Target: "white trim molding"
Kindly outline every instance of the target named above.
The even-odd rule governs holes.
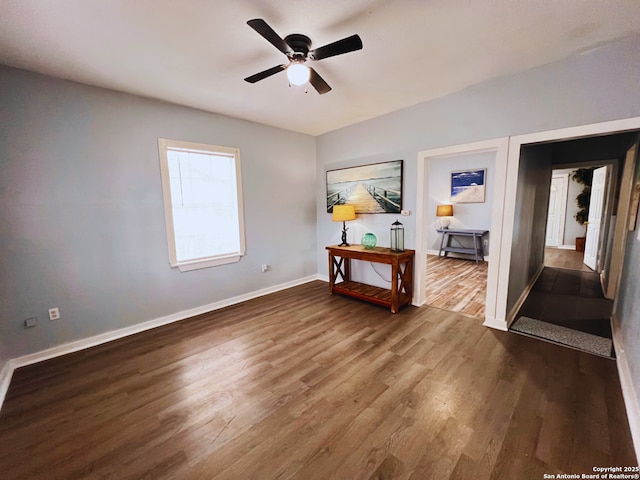
[[[138,324],[75,341],[23,356],[8,360],[3,367],[0,373],[0,410],[4,401],[14,371],[18,368],[79,351],[126,337],[165,325],[217,310],[276,292],[314,281],[319,279],[318,275],[312,275],[300,279],[251,292],[227,299],[197,307],[147,321]]]
[[[516,316],[518,312],[526,300],[530,293],[533,287],[544,269],[544,264],[540,265],[531,279],[528,283],[515,304],[510,310],[506,318],[508,327],[516,320]]]
[[[502,224],[505,194],[505,183],[509,141],[508,137],[495,139],[467,144],[451,146],[418,152],[417,163],[416,237],[416,263],[414,284],[416,285],[413,301],[413,305],[422,305],[426,303],[426,269],[419,266],[424,263],[428,252],[426,230],[428,226],[426,207],[429,197],[429,161],[460,155],[467,155],[488,152],[496,152],[495,169],[495,178],[493,182],[493,206],[491,228],[491,241],[489,247],[489,255],[484,257],[493,259],[488,265],[487,288],[485,307],[485,318],[493,320],[486,325],[506,331],[506,323],[496,315],[496,307],[499,265],[502,259],[501,253],[502,235]]]

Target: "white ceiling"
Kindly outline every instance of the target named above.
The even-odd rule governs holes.
[[[0,63],[94,85],[168,101],[304,133],[316,135],[454,92],[482,81],[542,65],[622,37],[640,33],[640,0],[273,0],[0,0]],[[314,62],[313,66],[334,90],[320,96],[311,87],[306,95],[303,87],[290,87],[283,72],[251,85],[243,78],[286,61],[286,57],[248,26],[245,21],[261,17],[282,37],[294,32],[309,35],[315,48],[356,33],[363,39],[363,50]]]

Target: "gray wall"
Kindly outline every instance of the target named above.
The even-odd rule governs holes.
[[[316,190],[318,221],[317,230],[318,245],[317,258],[319,274],[328,275],[325,245],[338,243],[339,229],[324,211],[324,172],[328,169],[400,158],[405,159],[404,209],[412,210],[412,215],[402,219],[407,231],[407,246],[415,247],[415,219],[417,176],[417,155],[418,151],[491,139],[640,116],[640,36],[634,36],[566,59],[518,74],[487,82],[447,96],[319,136],[317,143],[317,183]],[[626,326],[622,333],[625,345],[637,345],[640,341],[637,315],[640,277],[638,243],[628,250],[625,274],[621,288],[625,298],[621,317]],[[386,233],[393,220],[386,215],[368,215],[367,226],[377,234]],[[640,353],[629,356],[636,384],[640,384]],[[513,287],[509,292],[513,299],[521,294]]]
[[[485,186],[485,201],[481,203],[464,203],[454,204],[454,215],[451,219],[450,228],[490,230],[493,201],[493,196],[495,177],[495,152],[486,152],[432,159],[428,162],[429,174],[429,198],[427,208],[427,247],[431,250],[438,250],[441,242],[441,236],[437,232],[439,218],[435,216],[437,204],[450,203],[451,183],[451,171],[486,169]],[[459,242],[471,247],[473,242],[465,242],[465,238],[458,238]],[[488,245],[484,250],[488,254]],[[490,240],[487,235],[484,240]]]
[[[517,192],[515,202],[515,217],[512,244],[507,303],[507,312],[511,311],[524,291],[532,282],[535,275],[544,263],[545,230],[550,192],[550,186],[552,170],[552,145],[522,146],[518,174]]]
[[[274,128],[152,100],[72,83],[0,66],[0,244],[2,263],[0,270],[0,361],[230,298],[316,274],[315,138]],[[240,263],[182,273],[169,267],[157,143],[158,137],[237,147],[241,148],[247,253]],[[47,308],[59,307],[62,318],[52,323],[47,318]],[[22,322],[29,317],[38,317],[39,326],[25,330]],[[260,264],[272,264],[272,271],[261,273]]]
[[[419,151],[440,147],[618,119],[640,116],[640,56],[636,55],[640,48],[640,36],[635,36],[567,59],[518,74],[487,82],[444,97],[322,135],[317,138],[317,185],[318,245],[317,258],[319,274],[328,276],[325,245],[339,243],[339,230],[325,210],[324,199],[326,192],[324,178],[325,170],[401,158],[405,160],[404,207],[413,211],[410,217],[401,217],[407,232],[407,247],[412,248],[415,237],[415,210],[417,178],[416,158]],[[387,238],[389,226],[395,220],[388,215],[367,215],[365,220],[368,228],[381,238]]]

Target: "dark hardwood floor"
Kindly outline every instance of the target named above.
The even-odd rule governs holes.
[[[387,309],[345,297],[328,295],[328,284],[318,281],[15,371],[0,417],[0,477],[4,479],[425,479],[542,479],[544,473],[592,474],[592,467],[636,465],[615,362],[514,334],[484,328],[479,319],[430,307],[406,307],[394,316]]]
[[[591,272],[559,268],[545,267],[517,315],[536,319],[544,322],[611,339],[612,333],[610,321],[614,301],[605,298],[600,284],[599,274]]]

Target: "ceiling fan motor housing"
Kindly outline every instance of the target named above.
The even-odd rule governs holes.
[[[304,35],[300,34],[290,34],[285,37],[284,40],[291,48],[294,52],[294,54],[290,56],[290,60],[299,59],[301,55],[305,61],[311,48],[311,42],[310,38]]]

